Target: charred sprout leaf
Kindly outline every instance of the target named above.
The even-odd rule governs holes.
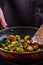
[[[26,40],[30,39],[30,35],[27,35],[23,38]]]
[[[20,39],[20,35],[16,35],[16,40],[19,41]]]

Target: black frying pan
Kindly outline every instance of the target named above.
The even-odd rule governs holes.
[[[26,53],[28,54],[23,53],[19,53],[11,52],[0,49],[0,55],[7,58],[13,60],[11,59],[19,60],[23,59],[21,60],[28,60],[26,59],[31,60],[36,60],[42,58],[43,58],[43,50],[39,51],[35,52],[37,51]],[[23,37],[28,34],[32,36],[34,35],[38,28],[31,27],[25,26],[21,26],[23,27],[11,27],[0,31],[0,42],[9,35],[11,34],[15,35],[18,34],[22,37]]]

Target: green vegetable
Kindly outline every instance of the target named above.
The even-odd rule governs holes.
[[[42,49],[40,48],[39,48],[35,51],[40,51]]]
[[[5,45],[6,44],[10,44],[11,43],[10,40],[6,39],[7,40],[4,40]]]
[[[20,39],[20,35],[16,35],[16,40],[19,41]]]
[[[10,36],[7,36],[7,38],[4,38],[2,42],[0,42],[0,48],[1,48],[7,51],[16,52],[20,52],[20,53],[24,52],[28,53],[26,52],[39,51],[43,49],[43,47],[42,47],[38,44],[36,43],[32,44],[31,41],[31,36],[29,35],[27,35],[23,38],[20,37],[20,35],[15,35],[17,36],[12,35],[8,35]]]
[[[20,42],[18,46],[21,48],[23,48],[23,46]]]
[[[11,50],[7,47],[5,47],[2,49],[9,51]]]
[[[23,46],[24,48],[28,48],[26,47],[28,46],[26,42]]]
[[[12,46],[17,47],[18,45],[18,41],[13,41],[11,44]]]
[[[19,47],[18,48],[17,46],[16,51],[21,52],[23,52],[23,48]]]
[[[30,35],[27,35],[23,38],[26,40],[30,39]]]
[[[19,52],[23,52],[23,46],[20,42],[17,48],[16,46],[16,50]]]
[[[28,45],[27,49],[30,51],[34,51],[33,50],[32,46]]]

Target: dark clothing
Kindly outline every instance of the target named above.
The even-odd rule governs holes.
[[[36,11],[37,7],[41,7],[37,5],[39,5],[39,4],[37,0],[2,0],[4,4],[2,5],[4,6],[1,5],[3,9],[4,15],[9,27],[14,26],[38,26],[38,27],[43,23],[41,21],[43,18],[39,17],[41,16],[36,15]],[[2,3],[1,2],[1,4],[2,4]]]

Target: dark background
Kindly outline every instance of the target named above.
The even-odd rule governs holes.
[[[28,21],[29,18],[31,19],[29,21],[33,21],[29,24],[30,25],[30,24],[33,24],[31,26],[39,27],[41,24],[43,24],[43,0],[26,0],[26,2],[28,1],[30,4],[29,4],[30,7],[29,8],[28,11],[29,11],[29,13],[22,13],[21,16],[19,16],[19,18],[16,17],[16,15],[15,16],[16,17],[15,20],[16,21],[16,18],[17,18],[17,20],[19,20],[20,21],[21,20],[21,22],[22,22],[22,20],[21,17],[22,17],[22,14],[25,16],[26,15],[26,17],[25,17],[23,20],[25,22],[25,21]],[[14,2],[14,0],[11,1],[11,0],[0,0],[0,6],[3,10],[5,16],[6,21],[10,22],[14,20],[10,20],[8,18],[6,18],[7,14],[5,14],[4,10],[5,10],[5,5],[8,4],[8,1],[12,4]],[[19,4],[15,2],[15,4]],[[28,14],[30,15],[28,16]],[[28,22],[27,25],[28,25]],[[16,11],[17,12],[17,10]],[[18,15],[18,13],[17,14]],[[26,14],[24,15],[24,14]],[[15,23],[15,24],[17,24]],[[17,1],[17,0],[16,0]],[[19,0],[18,0],[19,1]],[[12,5],[13,6],[13,5]],[[26,10],[26,9],[25,9]],[[29,14],[30,13],[30,14]],[[10,16],[9,16],[10,17]],[[27,18],[26,17],[27,17]],[[20,19],[19,18],[20,18]],[[26,19],[25,18],[26,18]],[[19,22],[20,23],[20,22]],[[22,24],[22,23],[21,23]]]

